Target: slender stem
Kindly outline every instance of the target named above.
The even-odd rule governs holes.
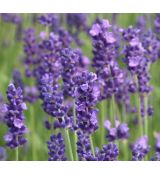
[[[92,154],[95,156],[95,151],[93,142],[92,135],[90,135],[90,141]]]
[[[45,29],[46,35],[47,38],[49,34],[49,27],[47,25]]]
[[[111,118],[112,124],[116,125],[115,124],[116,116],[115,117],[116,113],[115,108],[114,95],[112,95],[111,102]]]
[[[137,94],[137,103],[138,113],[138,117],[139,131],[139,135],[142,136],[143,136],[143,123],[141,113],[141,107],[140,96],[141,95]]]
[[[77,147],[77,134],[78,133],[74,132],[74,157],[76,161],[78,160]],[[76,124],[76,113],[75,100],[73,103],[73,111],[74,121],[75,126]]]
[[[65,135],[66,143],[68,150],[68,154],[69,160],[74,161],[74,157],[73,156],[71,143],[68,129],[65,129]]]
[[[144,118],[144,129],[145,127],[144,131],[145,135],[148,135],[148,116],[147,112],[148,104],[148,99],[146,95],[144,98],[145,115]]]
[[[32,156],[33,160],[36,160],[36,154],[35,139],[35,135],[33,134],[37,133],[35,131],[35,120],[34,116],[35,118],[34,113],[34,109],[33,108],[35,107],[31,106],[30,107],[30,111],[31,125],[31,135],[32,139],[31,137],[32,143]]]
[[[100,127],[99,138],[101,139],[100,146],[102,146],[105,142],[105,131],[104,124],[106,112],[107,105],[106,107],[106,102],[104,99],[100,104]]]
[[[111,117],[112,125],[113,123],[115,127],[116,121],[116,119],[117,115],[116,117],[117,114],[115,101],[115,97],[113,93],[111,100]],[[115,142],[119,148],[119,142],[117,139]]]
[[[19,153],[18,146],[15,150],[15,160],[18,161],[19,159]]]
[[[140,95],[138,91],[136,94],[137,105],[138,111],[138,117],[139,131],[139,135],[142,136],[143,136],[143,123],[141,113],[141,106]],[[135,82],[138,89],[138,81],[137,76],[133,77],[135,78]]]
[[[49,116],[49,121],[51,125],[51,127],[49,131],[49,138],[53,133],[54,135],[54,128],[53,124],[54,122],[54,118],[51,116]]]

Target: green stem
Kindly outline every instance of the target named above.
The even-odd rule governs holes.
[[[112,95],[111,102],[111,121],[114,126],[115,126],[116,122],[116,116],[117,114],[115,101],[115,97],[116,96]],[[115,142],[119,148],[119,142],[117,139]],[[120,118],[119,119],[120,121]]]
[[[144,106],[145,110],[144,123],[144,129],[145,127],[144,131],[145,135],[148,135],[148,116],[147,112],[148,104],[148,100],[147,96],[145,97],[144,98]]]
[[[111,120],[112,124],[116,125],[115,124],[116,117],[115,114],[116,116],[115,106],[115,102],[114,95],[112,95],[111,102]]]
[[[143,136],[143,123],[141,113],[141,107],[140,96],[141,95],[137,94],[137,99],[138,103],[137,101],[138,114],[138,118],[139,130],[139,135],[142,136]]]
[[[77,134],[78,133],[74,132],[74,157],[77,162],[78,160],[77,147]],[[75,126],[76,124],[76,113],[75,100],[73,103],[73,111],[74,121]]]
[[[136,94],[137,105],[138,111],[138,118],[139,130],[139,134],[142,138],[143,134],[143,123],[141,113],[141,106],[140,95],[138,91]],[[138,89],[138,81],[137,76],[133,77],[135,78],[135,82]]]
[[[105,142],[105,131],[104,124],[106,112],[107,105],[106,107],[106,102],[104,99],[100,104],[100,127],[99,138],[101,139],[100,146],[102,146]]]
[[[65,129],[65,135],[66,143],[68,150],[68,154],[69,160],[74,161],[74,157],[73,156],[71,143],[68,129]]]
[[[15,150],[15,160],[18,161],[19,159],[19,153],[18,146]]]
[[[33,108],[35,107],[31,106],[30,107],[30,111],[31,125],[31,135],[32,139],[31,137],[32,143],[32,156],[33,160],[36,160],[37,156],[36,158],[36,154],[35,139],[35,135],[33,134],[37,133],[35,131],[35,122],[34,118],[35,120],[34,116],[35,118],[34,113],[34,109]]]
[[[91,149],[93,156],[95,156],[95,151],[93,142],[92,137],[92,135],[90,135],[90,139]]]

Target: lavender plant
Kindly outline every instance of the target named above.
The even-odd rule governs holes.
[[[120,14],[112,14],[112,20],[110,21],[106,18],[102,19],[99,15],[85,14],[36,14],[30,16],[30,27],[25,25],[25,15],[19,14],[0,14],[2,25],[15,26],[19,37],[23,30],[23,36],[9,46],[17,45],[17,53],[20,52],[20,59],[10,59],[11,66],[4,60],[0,62],[3,67],[0,71],[0,81],[4,88],[0,89],[5,97],[3,92],[11,78],[11,81],[6,92],[8,101],[0,95],[0,129],[0,136],[4,138],[0,143],[0,160],[38,160],[61,161],[108,161],[127,160],[140,161],[145,160],[160,161],[159,111],[157,107],[159,103],[159,66],[160,46],[159,31],[160,25],[159,14],[148,14],[139,16],[138,21],[136,17],[132,26],[120,26],[118,22]],[[6,47],[8,40],[5,38],[0,42],[0,46]],[[8,68],[9,72],[6,77],[3,71]],[[7,59],[15,57],[11,52]],[[5,36],[5,29],[1,32]],[[7,54],[0,54],[2,58]],[[95,20],[90,21],[91,17]],[[13,72],[10,79],[11,72]]]

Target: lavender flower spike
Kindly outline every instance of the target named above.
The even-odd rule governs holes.
[[[154,157],[151,158],[152,161],[160,161],[160,152],[156,152]]]
[[[148,144],[148,137],[146,136],[144,136],[140,138],[135,142],[137,143],[132,146],[132,160],[135,161],[139,161],[143,159],[147,154],[149,152],[150,146]]]
[[[113,161],[117,160],[118,154],[119,156],[119,151],[117,145],[113,143],[109,143],[108,145],[103,145],[102,150],[98,152],[98,155],[96,155],[98,159],[98,161]]]
[[[117,160],[118,154],[119,156],[119,151],[117,145],[113,143],[109,143],[108,145],[104,145],[102,146],[102,150],[99,150],[97,147],[95,150],[95,155],[94,157],[91,151],[91,146],[89,138],[89,135],[86,134],[79,131],[78,133],[77,131],[78,137],[77,147],[78,149],[78,155],[80,160],[95,161],[112,161]]]
[[[74,76],[74,81],[76,85],[75,92],[76,111],[77,121],[78,128],[87,133],[93,133],[98,127],[98,122],[97,115],[98,111],[95,107],[96,104],[98,99],[99,94],[99,90],[96,85],[96,83],[97,77],[95,73],[89,72],[83,72],[81,73],[75,77]]]
[[[50,157],[48,160],[51,161],[63,161],[67,160],[67,159],[65,155],[65,146],[63,137],[61,133],[56,134],[58,135],[53,135],[50,137],[50,141],[47,142],[49,151],[49,153],[48,153]]]
[[[27,107],[25,103],[23,101],[23,93],[21,88],[19,87],[17,88],[13,85],[15,84],[9,84],[7,92],[7,96],[9,103],[6,104],[7,108],[4,118],[6,123],[8,127],[8,132],[4,137],[6,143],[8,147],[13,148],[15,148],[25,144],[27,140],[24,137],[24,135],[27,131],[27,129],[24,123],[25,117],[23,113],[23,111],[27,109]]]

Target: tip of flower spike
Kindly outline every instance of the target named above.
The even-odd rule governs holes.
[[[11,83],[8,85],[8,89],[14,89],[15,87],[13,83]]]
[[[110,22],[109,24],[109,20],[105,19],[102,19],[101,22],[103,28],[107,29],[111,27]]]
[[[102,30],[105,30],[111,27],[111,25],[110,25],[108,20],[104,19],[100,20],[98,20],[98,22],[94,24],[93,25],[90,31],[89,30],[89,34],[93,37],[94,37],[100,34]],[[110,37],[110,41],[114,42],[113,41],[113,38]]]
[[[104,127],[109,130],[111,127],[111,122],[108,120],[107,119],[104,123]]]
[[[93,24],[93,25],[90,31],[89,32],[90,35],[94,37],[95,36],[96,36],[100,33],[101,29],[99,24]]]

